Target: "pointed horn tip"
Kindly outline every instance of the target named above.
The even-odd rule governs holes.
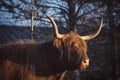
[[[101,22],[103,22],[103,17],[101,17]]]
[[[50,18],[52,18],[50,16],[46,14],[47,17]]]
[[[48,17],[51,17],[47,14],[44,14]]]
[[[54,19],[48,15],[46,13],[47,18],[49,18],[49,19],[53,24]]]
[[[100,21],[101,26],[99,27],[103,27],[103,17],[101,17],[101,23]]]

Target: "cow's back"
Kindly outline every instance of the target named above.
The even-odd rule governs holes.
[[[0,80],[54,80],[55,77],[59,76],[59,75],[51,70],[52,68],[51,63],[51,59],[50,57],[51,53],[55,53],[54,52],[50,52],[51,48],[48,48],[52,45],[45,44],[29,43],[26,44],[22,43],[17,43],[13,44],[14,43],[0,46]]]

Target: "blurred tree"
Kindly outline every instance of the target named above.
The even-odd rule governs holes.
[[[43,7],[43,1],[41,0],[33,0],[35,1],[29,0],[2,0],[0,3],[0,11],[12,13],[12,19],[24,19],[22,20],[27,19],[31,19],[31,13],[33,13],[34,11],[35,20],[40,20],[41,18],[41,16],[42,18],[44,13],[45,15],[45,10],[42,9],[45,9],[41,7]],[[34,3],[34,9],[33,6],[33,1]],[[37,18],[36,16],[37,14]]]
[[[40,19],[42,24],[43,19],[42,21],[42,18],[45,13],[45,9],[44,11],[45,8],[43,8],[43,1],[41,0],[2,0],[0,3],[0,11],[3,12],[11,13],[11,18],[9,18],[9,21],[16,21],[20,22],[17,24],[20,26],[31,26],[31,39],[33,39],[33,35],[34,35],[33,33],[34,25],[36,26],[40,23]],[[13,24],[15,25],[18,23],[14,24],[16,23]],[[23,24],[23,25],[20,24],[24,23]]]
[[[119,46],[118,42],[120,37],[120,35],[117,34],[120,34],[120,32],[119,32],[116,30],[120,28],[117,27],[120,23],[114,19],[120,20],[118,19],[120,16],[117,16],[120,14],[119,10],[120,12],[120,7],[117,6],[120,6],[119,1],[115,0],[117,1],[108,1],[106,0],[106,2],[108,9],[107,8],[108,13],[107,13],[109,21],[110,32],[111,40],[111,53],[113,56],[112,55],[112,60],[113,64],[112,64],[113,78],[115,80],[119,80],[120,78],[120,63],[117,62],[119,61],[117,61],[119,57],[120,56],[118,50],[119,52],[118,48],[119,49],[118,45]]]
[[[48,8],[56,9],[57,13],[51,14],[54,16],[56,16],[56,22],[61,23],[63,23],[59,26],[64,27],[65,30],[67,31],[71,31],[80,32],[76,30],[80,29],[79,28],[79,26],[90,27],[97,26],[99,18],[102,16],[103,16],[103,14],[105,11],[104,5],[100,2],[95,2],[97,3],[92,4],[92,2],[81,0],[82,1],[78,0],[54,0],[54,2],[48,2],[50,7]]]

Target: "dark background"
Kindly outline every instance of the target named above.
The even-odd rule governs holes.
[[[19,40],[34,40],[40,42],[44,42],[50,40],[54,38],[53,33],[52,26],[49,21],[46,17],[45,14],[47,14],[54,18],[58,26],[60,34],[61,33],[66,33],[70,31],[74,31],[81,35],[84,35],[94,33],[97,31],[100,21],[101,17],[103,17],[104,21],[103,27],[101,32],[98,37],[92,40],[88,41],[87,40],[88,48],[88,54],[90,58],[90,65],[87,69],[86,71],[77,73],[73,72],[67,72],[66,77],[65,75],[65,80],[116,80],[120,80],[120,28],[120,1],[118,0],[55,0],[51,1],[47,0],[1,0],[0,3],[0,45],[4,43],[6,43]]]

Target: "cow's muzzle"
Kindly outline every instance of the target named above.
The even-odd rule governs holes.
[[[89,65],[89,59],[85,59],[87,60],[82,60],[81,66],[80,67],[83,72]]]

